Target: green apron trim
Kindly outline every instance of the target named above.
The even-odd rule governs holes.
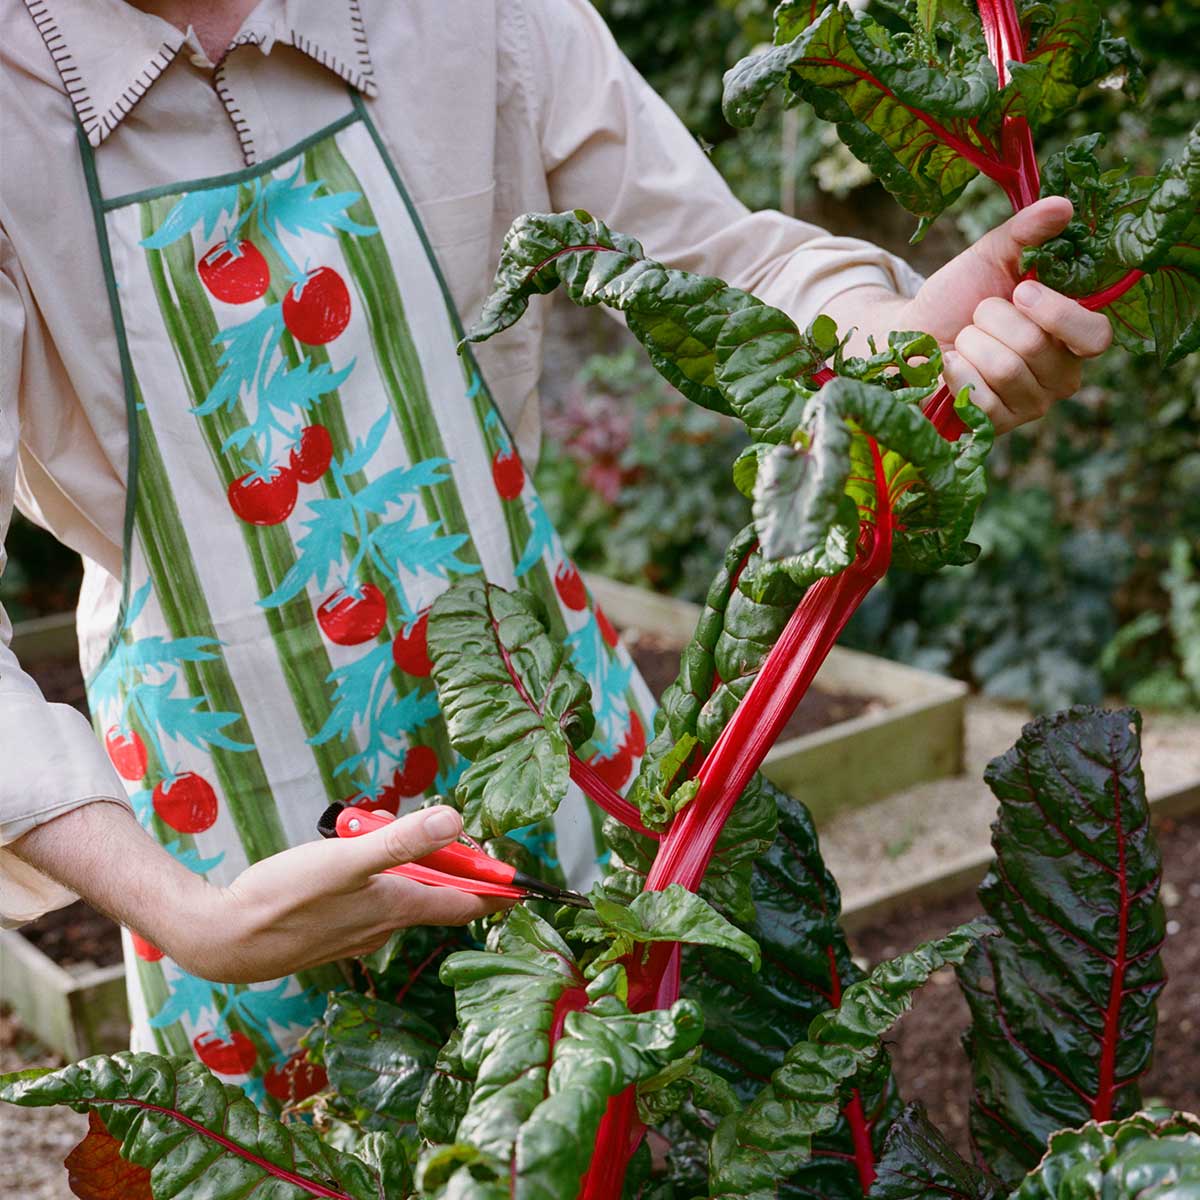
[[[359,119],[357,110],[352,111],[323,127],[288,149],[264,161],[238,171],[169,184],[101,200],[102,211],[106,213],[132,204],[197,190],[242,183],[271,172],[277,167],[301,154],[308,148],[322,140],[333,135]],[[89,152],[93,149],[88,145]]]

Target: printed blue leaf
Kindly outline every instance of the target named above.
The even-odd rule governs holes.
[[[394,691],[381,708],[374,726],[375,731],[380,735],[399,740],[437,718],[440,710],[436,691],[420,691],[415,689],[401,696],[397,696]]]
[[[468,540],[466,535],[439,535],[440,523],[436,521],[423,526],[411,527],[414,508],[410,507],[405,513],[372,532],[371,542],[390,566],[397,566],[413,574],[426,573],[441,579],[448,579],[452,571],[461,574],[470,574],[478,571],[480,566],[459,559],[456,553]]]
[[[339,473],[344,476],[364,470],[378,450],[392,419],[390,411],[386,411],[377,419],[365,439],[356,439],[354,449],[345,455],[335,460],[334,466]]]
[[[190,870],[197,874],[204,875],[219,866],[225,857],[225,852],[204,859],[194,847],[183,847],[181,841],[177,840],[165,844],[165,849],[179,862]]]
[[[329,236],[340,230],[361,236],[377,233],[376,227],[360,225],[346,215],[346,210],[361,197],[358,192],[343,192],[317,197],[316,192],[325,185],[321,182],[298,182],[301,166],[289,178],[274,178],[262,189],[260,219],[267,230],[277,236],[277,225],[294,234],[310,231]]]
[[[170,992],[163,1006],[148,1019],[151,1028],[163,1028],[180,1021],[196,1024],[209,1012],[215,1008],[215,995],[219,986],[181,970],[167,980]]]
[[[435,485],[446,481],[450,475],[444,471],[450,460],[443,458],[432,458],[407,468],[394,468],[369,483],[355,495],[355,503],[365,511],[382,514],[389,504],[400,504],[404,498],[417,492],[419,488]]]
[[[282,305],[277,303],[265,307],[246,321],[219,331],[213,344],[225,344],[217,362],[221,373],[205,400],[192,410],[199,417],[223,410],[233,410],[244,392],[248,392],[265,382],[271,355],[283,331]]]
[[[259,392],[259,407],[283,413],[307,413],[321,398],[338,389],[350,374],[356,363],[355,358],[343,369],[335,372],[327,362],[313,367],[311,360],[305,359],[297,366],[288,368],[282,363]]]
[[[531,531],[520,559],[514,569],[515,576],[519,578],[530,571],[543,557],[547,550],[554,546],[555,532],[552,524],[539,497],[535,495],[530,498],[528,512],[531,525]]]
[[[221,644],[214,639],[202,636],[196,636],[168,640],[156,635],[139,639],[122,648],[123,665],[129,670],[142,670],[161,669],[186,662],[209,661],[219,657],[214,648]]]
[[[343,559],[343,537],[356,535],[357,529],[352,500],[337,498],[320,498],[309,502],[308,508],[313,517],[303,523],[308,531],[298,539],[297,545],[300,552],[275,591],[258,602],[263,607],[278,607],[290,600],[306,588],[311,580],[323,589],[332,569]]]
[[[184,194],[167,215],[163,222],[155,232],[141,241],[141,245],[150,249],[162,249],[189,233],[198,222],[203,222],[203,237],[209,238],[223,216],[236,214],[238,202],[238,185],[201,190]]]
[[[177,680],[173,677],[162,684],[139,683],[130,692],[130,703],[136,703],[150,724],[160,733],[174,740],[184,740],[199,748],[215,746],[235,751],[247,751],[253,749],[251,745],[235,741],[219,731],[239,718],[239,714],[209,711],[199,708],[203,701],[197,697],[172,695]]]
[[[148,578],[144,585],[131,596],[121,624],[122,630],[129,628],[140,616],[150,595],[153,581]]]
[[[332,709],[323,728],[309,739],[311,744],[322,745],[336,737],[347,737],[353,730],[356,722],[364,721],[380,702],[383,688],[391,687],[390,675],[393,664],[391,645],[374,645],[358,659],[331,672],[327,681],[336,684]]]

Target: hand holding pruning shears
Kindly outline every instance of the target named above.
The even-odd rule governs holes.
[[[476,848],[455,841],[422,857],[387,868],[385,873],[397,875],[429,886],[449,888],[468,894],[514,900],[538,898],[575,907],[590,907],[590,902],[581,894],[530,876]],[[394,820],[388,813],[335,804],[328,808],[318,823],[318,830],[323,837],[332,839],[360,837],[390,826]]]

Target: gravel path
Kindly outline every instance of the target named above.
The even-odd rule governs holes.
[[[27,1109],[4,1104],[0,1108],[0,1183],[0,1196],[34,1200],[74,1200],[62,1165],[64,1157],[85,1135],[88,1119],[65,1108]],[[63,1061],[47,1054],[41,1046],[30,1038],[7,1012],[0,1010],[0,1073],[40,1067],[59,1067]]]

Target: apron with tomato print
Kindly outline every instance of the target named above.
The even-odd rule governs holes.
[[[462,331],[417,217],[361,99],[346,116],[281,156],[242,172],[114,198],[101,196],[91,150],[82,146],[122,357],[130,435],[125,558],[120,608],[83,646],[92,714],[141,822],[185,866],[222,886],[254,861],[314,837],[318,815],[334,799],[399,812],[452,790],[466,763],[448,744],[425,644],[427,609],[452,580],[473,575],[537,593],[593,690],[598,730],[588,752],[614,785],[624,784],[643,749],[650,698],[564,551],[476,367],[455,350]],[[220,985],[191,976],[139,938],[127,946],[135,1048],[197,1055],[268,1108],[298,1098],[322,1082],[296,1055],[296,1039],[323,1011],[325,990],[343,978],[327,969],[260,985]],[[561,870],[578,887],[596,870],[595,814],[576,792],[552,824],[517,832],[550,872]]]

